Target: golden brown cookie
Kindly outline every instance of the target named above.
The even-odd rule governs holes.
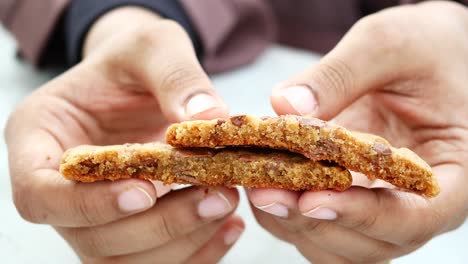
[[[62,175],[69,179],[84,182],[92,182],[102,180],[114,180],[128,178],[141,178],[162,181],[167,184],[176,183],[200,185],[213,185],[234,186],[283,188],[293,190],[323,190],[327,189],[344,190],[351,186],[352,180],[349,171],[333,163],[312,161],[301,155],[283,151],[248,148],[212,149],[175,149],[169,145],[158,143],[150,143],[146,144],[132,144],[109,146],[80,146],[69,150],[64,153],[60,168]]]
[[[428,197],[435,197],[440,191],[430,166],[414,153],[407,148],[394,148],[384,139],[378,136],[350,131],[340,126],[314,118],[289,115],[277,117],[268,117],[258,118],[246,115],[239,115],[226,120],[190,121],[175,124],[168,128],[166,135],[166,142],[177,147],[206,147],[213,148],[221,146],[252,146],[287,150],[301,154],[313,160],[327,160],[335,162],[347,169],[365,174],[372,180],[376,178],[384,180],[402,189],[418,193]]]

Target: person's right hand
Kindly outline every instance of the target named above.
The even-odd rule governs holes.
[[[85,263],[145,263],[149,262],[168,263],[213,263],[219,261],[245,228],[242,219],[231,215],[239,202],[237,190],[224,188],[212,189],[193,187],[171,192],[158,199],[163,194],[149,181],[134,179],[86,184],[65,180],[58,171],[61,155],[68,148],[82,144],[92,144],[103,145],[161,140],[166,128],[171,122],[193,119],[224,117],[228,115],[227,106],[217,94],[198,62],[190,41],[185,32],[177,23],[163,19],[145,9],[125,7],[107,13],[95,23],[86,38],[84,60],[72,69],[41,87],[25,100],[10,117],[5,133],[8,148],[11,179],[16,207],[23,218],[32,222],[52,225],[73,248]]]

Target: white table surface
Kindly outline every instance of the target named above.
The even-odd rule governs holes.
[[[266,52],[253,64],[229,73],[213,76],[214,83],[223,97],[231,107],[233,113],[247,113],[255,115],[273,115],[269,102],[270,88],[277,82],[290,76],[318,60],[318,56],[311,53],[274,46]],[[31,224],[21,219],[12,203],[6,149],[3,136],[0,140],[0,263],[79,263],[78,259],[64,241],[48,226]],[[286,263],[291,264],[307,262],[293,247],[276,239],[262,229],[254,220],[245,197],[243,197],[238,212],[246,220],[247,226],[246,231],[231,251],[227,254],[221,263]],[[15,44],[12,38],[0,28],[0,127],[2,131],[8,116],[18,102],[39,85],[47,81],[54,74],[49,72],[40,72],[29,65],[15,59]],[[391,263],[468,263],[468,221],[456,231],[435,238],[418,251],[394,261]]]

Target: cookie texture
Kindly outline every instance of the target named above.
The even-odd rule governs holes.
[[[69,179],[82,182],[91,182],[103,180],[115,180],[127,178],[139,178],[163,181],[167,184],[174,183],[215,186],[219,185],[231,187],[238,185],[249,187],[260,187],[283,188],[293,190],[323,190],[327,189],[344,190],[352,184],[352,178],[349,171],[344,168],[333,163],[312,161],[301,155],[284,151],[248,148],[210,149],[205,148],[177,149],[163,143],[149,143],[147,144],[132,144],[109,146],[80,146],[69,150],[64,153],[61,163],[60,170],[63,176]]]
[[[324,160],[335,162],[347,169],[365,174],[370,179],[380,179],[390,183],[399,188],[429,197],[435,197],[440,191],[430,166],[413,152],[405,148],[394,148],[383,138],[373,135],[350,131],[340,126],[314,118],[289,115],[274,117],[265,117],[259,118],[246,115],[239,115],[225,120],[221,119],[205,121],[190,121],[174,124],[168,128],[166,135],[166,142],[177,147],[202,147],[215,148],[221,146],[252,146],[286,150],[301,154],[315,161]]]

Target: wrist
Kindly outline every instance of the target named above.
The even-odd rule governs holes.
[[[90,29],[84,38],[82,53],[82,57],[85,58],[114,35],[119,34],[128,30],[153,23],[163,19],[160,15],[155,12],[142,7],[130,6],[124,6],[112,10],[100,17],[90,28]]]

